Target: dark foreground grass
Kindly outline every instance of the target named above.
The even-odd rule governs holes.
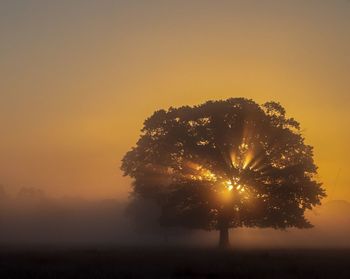
[[[157,248],[117,248],[113,249],[56,249],[26,250],[0,249],[0,279],[21,278],[126,278],[171,278],[175,277],[184,278],[350,278],[350,250],[232,250],[222,251],[213,249]]]

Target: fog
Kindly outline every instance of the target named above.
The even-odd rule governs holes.
[[[218,233],[214,231],[210,232],[202,231],[186,230],[179,228],[161,228],[157,223],[159,212],[158,208],[152,203],[145,201],[134,203],[129,200],[119,201],[114,199],[94,200],[89,200],[77,197],[49,197],[42,190],[33,188],[21,188],[16,194],[8,195],[5,188],[0,186],[0,245],[20,247],[30,245],[76,246],[82,245],[100,247],[149,245],[160,246],[216,246],[218,239]],[[231,229],[230,235],[231,245],[238,248],[288,248],[292,247],[299,248],[344,248],[350,246],[350,203],[340,200],[327,202],[311,211],[307,212],[307,216],[315,228],[302,230],[290,229],[285,231],[270,229]]]

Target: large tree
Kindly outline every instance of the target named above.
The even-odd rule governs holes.
[[[299,123],[292,118],[287,118],[284,109],[279,103],[270,102],[260,105],[251,100],[240,98],[233,98],[225,100],[212,101],[196,106],[187,106],[156,111],[152,116],[145,120],[141,135],[135,147],[125,155],[121,164],[125,175],[133,178],[133,192],[135,196],[154,200],[161,208],[160,224],[166,226],[179,226],[196,229],[220,230],[220,246],[229,245],[228,232],[229,228],[243,227],[270,227],[282,229],[290,227],[307,228],[313,226],[305,219],[304,212],[318,204],[325,195],[320,183],[315,180],[317,168],[313,160],[312,147],[305,144],[300,129]]]

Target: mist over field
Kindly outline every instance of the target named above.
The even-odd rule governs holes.
[[[97,1],[77,0],[0,0],[0,279],[201,278],[296,278],[350,278],[350,176],[347,171],[350,167],[350,77],[350,0],[184,0],[101,0]]]
[[[45,195],[43,190],[32,188],[22,188],[17,194],[8,195],[3,187],[0,191],[0,245],[14,247],[37,245],[60,246],[114,247],[119,246],[182,246],[213,247],[217,246],[218,232],[214,231],[192,230],[187,230],[179,228],[163,228],[158,225],[159,210],[155,205],[148,201],[133,203],[131,199],[127,200],[108,199],[90,200],[77,197],[52,197]],[[232,248],[345,248],[350,247],[350,203],[343,200],[335,200],[327,202],[306,213],[314,228],[301,230],[292,228],[284,230],[244,228],[240,229],[231,229],[230,234]]]

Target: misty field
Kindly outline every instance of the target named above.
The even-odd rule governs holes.
[[[350,250],[230,250],[175,248],[129,248],[101,249],[54,249],[26,250],[2,249],[0,253],[0,278],[144,278],[171,278],[175,277],[182,278],[309,278],[350,278]]]

